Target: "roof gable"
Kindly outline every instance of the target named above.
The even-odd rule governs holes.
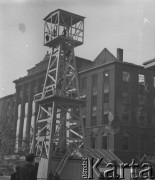
[[[94,66],[96,66],[104,64],[110,62],[118,60],[117,59],[108,49],[104,48],[101,52],[95,59],[93,63],[94,63]]]

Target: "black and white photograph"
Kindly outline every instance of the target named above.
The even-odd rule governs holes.
[[[92,179],[96,180],[105,179],[123,179],[128,180],[155,179],[155,0],[0,0],[0,180],[73,180]]]

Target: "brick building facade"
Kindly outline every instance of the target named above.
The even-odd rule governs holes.
[[[82,117],[85,123],[87,145],[94,149],[109,149],[115,153],[123,162],[130,162],[131,158],[139,159],[144,153],[154,157],[155,147],[155,73],[154,69],[143,66],[136,65],[131,63],[123,62],[123,49],[117,49],[117,58],[105,48],[95,59],[93,62],[82,58],[76,57],[76,63],[78,72],[80,88],[80,97],[86,100],[86,107],[82,109]],[[29,138],[33,133],[33,126],[36,116],[38,108],[38,105],[34,103],[34,95],[42,91],[43,84],[48,63],[49,58],[49,54],[47,53],[44,59],[34,67],[28,70],[27,76],[18,79],[14,81],[16,88],[14,117],[16,129],[15,135],[19,137],[16,141],[17,147],[22,146],[22,139]]]
[[[117,54],[117,58],[112,55],[107,49],[104,49],[98,57],[94,60],[92,68],[80,72],[81,91],[82,95],[87,101],[86,109],[84,111],[83,116],[86,120],[87,137],[89,144],[92,148],[110,149],[122,160],[126,162],[130,162],[132,158],[139,159],[144,154],[154,155],[155,147],[155,120],[154,122],[155,114],[155,84],[154,80],[155,76],[155,71],[131,63],[123,62],[123,51],[118,48]]]

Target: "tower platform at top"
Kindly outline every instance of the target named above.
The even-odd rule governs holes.
[[[53,47],[57,46],[58,43],[62,41],[66,41],[74,43],[74,45],[75,47],[83,44],[84,40],[84,19],[85,17],[69,12],[59,9],[56,10],[48,14],[43,20],[45,21],[44,30],[44,45],[49,47]]]

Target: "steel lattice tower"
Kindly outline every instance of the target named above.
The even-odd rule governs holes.
[[[53,156],[62,156],[58,166],[55,171],[60,174],[67,160],[71,156],[75,156],[80,154],[85,155],[85,142],[84,127],[82,119],[80,110],[82,106],[85,106],[85,102],[79,99],[79,88],[77,76],[75,57],[74,52],[74,48],[78,46],[83,44],[84,36],[84,17],[59,9],[53,12],[52,12],[44,18],[45,23],[44,30],[44,45],[50,48],[51,52],[49,62],[45,79],[42,93],[35,95],[35,102],[39,104],[39,108],[37,118],[35,124],[34,135],[31,150],[36,156],[40,158],[38,173],[39,178],[46,179],[49,173],[54,168],[51,163]]]

